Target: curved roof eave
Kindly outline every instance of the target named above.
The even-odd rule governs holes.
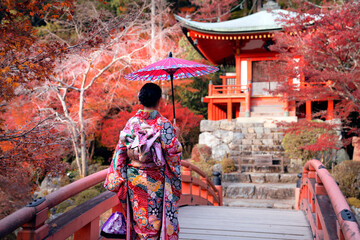
[[[231,34],[241,33],[260,32],[268,31],[281,30],[283,26],[277,22],[276,19],[281,19],[281,15],[278,13],[287,14],[290,12],[283,10],[277,9],[279,10],[273,10],[270,12],[265,10],[240,18],[222,22],[210,23],[198,22],[189,20],[176,15],[175,16],[176,19],[183,24],[184,27],[201,32],[208,33]]]

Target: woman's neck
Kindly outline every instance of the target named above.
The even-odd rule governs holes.
[[[144,105],[144,111],[151,112],[149,111],[157,110],[157,107],[145,107]]]

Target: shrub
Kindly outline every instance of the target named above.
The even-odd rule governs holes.
[[[360,162],[350,160],[346,160],[334,167],[333,171],[333,175],[336,182],[337,180],[340,189],[346,198],[351,197],[360,198]]]
[[[211,148],[204,144],[196,144],[193,148],[191,154],[191,159],[194,161],[202,161],[202,160],[206,162],[207,161],[210,159],[212,152]]]
[[[216,160],[210,159],[207,161],[202,160],[198,161],[190,160],[190,162],[196,166],[205,173],[207,177],[211,178],[213,175],[213,166],[218,162],[214,161]]]
[[[304,120],[296,123],[290,123],[283,126],[287,128],[284,130],[285,134],[282,143],[286,154],[291,158],[298,159],[302,159],[303,163],[315,157],[319,157],[326,166],[331,158],[327,157],[332,149],[338,149],[338,139],[339,137],[334,130],[333,131],[334,126],[324,122],[309,122]]]
[[[56,213],[61,213],[65,212],[66,209],[72,205],[70,201],[65,201],[61,203],[57,206],[56,211]]]
[[[75,205],[72,205],[68,207],[64,210],[64,213],[67,212],[72,209],[76,207]]]
[[[227,173],[234,172],[236,169],[235,165],[234,160],[233,160],[229,158],[225,158],[221,161],[221,165],[224,173]]]
[[[354,207],[356,208],[360,208],[360,199],[354,198],[356,197],[350,197],[352,198],[348,198],[347,201],[349,205]]]
[[[98,190],[94,189],[88,189],[80,193],[76,196],[75,201],[76,205],[79,205],[84,202],[96,196],[100,193]]]

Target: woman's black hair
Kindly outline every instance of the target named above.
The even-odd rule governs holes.
[[[151,83],[146,83],[141,89],[138,96],[140,102],[143,106],[148,107],[155,107],[160,99],[162,94],[162,90],[161,89],[157,84]]]

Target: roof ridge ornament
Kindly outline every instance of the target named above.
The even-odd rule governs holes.
[[[261,10],[263,11],[264,10],[271,10],[280,9],[280,7],[277,2],[276,2],[273,0],[268,0],[267,3],[264,4]]]

